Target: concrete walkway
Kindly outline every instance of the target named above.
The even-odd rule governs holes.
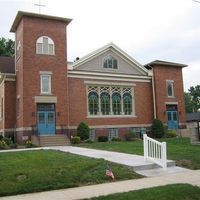
[[[151,177],[134,180],[130,180],[110,183],[101,184],[81,187],[51,191],[21,195],[5,197],[0,198],[0,200],[55,200],[75,200],[79,199],[90,198],[99,196],[125,192],[132,191],[140,189],[149,188],[158,186],[169,185],[167,184],[187,183],[196,186],[200,186],[200,170],[195,171],[192,170],[188,172],[174,174],[170,174],[160,177]]]

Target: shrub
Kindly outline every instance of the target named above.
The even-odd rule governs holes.
[[[164,135],[164,126],[162,122],[158,119],[154,119],[152,123],[152,133],[154,138],[162,138]]]
[[[77,137],[78,135],[81,139],[82,140],[87,140],[89,137],[89,133],[90,129],[89,129],[88,125],[83,122],[81,122],[78,127],[77,130]]]
[[[4,139],[3,138],[2,134],[1,136],[0,134],[0,140]]]
[[[131,132],[126,133],[125,136],[125,140],[127,141],[131,141],[135,140],[135,139],[137,136],[135,132],[129,131]]]
[[[4,140],[2,140],[4,139],[0,140],[0,149],[7,149],[8,147],[8,146]]]
[[[74,144],[79,144],[81,142],[81,138],[78,136],[73,137],[71,139],[71,143]]]
[[[34,147],[34,145],[33,145],[31,140],[27,140],[26,142],[25,140],[25,147],[28,148]]]
[[[99,136],[98,138],[98,142],[107,142],[108,141],[108,137],[106,136]]]
[[[11,139],[12,138],[3,137],[3,139],[2,139],[8,146],[12,144],[13,143]]]
[[[111,141],[121,141],[121,138],[117,137],[113,137]]]
[[[165,137],[168,138],[172,138],[177,136],[176,133],[176,131],[170,130],[166,130],[165,133]]]
[[[87,143],[93,143],[95,141],[90,140],[92,139],[88,139],[84,141]]]

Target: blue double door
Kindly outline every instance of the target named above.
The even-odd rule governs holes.
[[[178,129],[178,112],[176,111],[167,111],[167,121],[168,129],[169,129],[173,130]]]
[[[38,134],[41,135],[54,135],[55,133],[55,112],[53,111],[37,111],[37,124]]]

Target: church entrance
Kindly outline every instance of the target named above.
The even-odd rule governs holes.
[[[167,121],[168,129],[169,129],[173,130],[178,129],[178,118],[177,105],[167,105],[167,113],[166,111],[167,115]]]
[[[41,135],[54,135],[55,133],[55,104],[37,104],[37,126],[38,134]]]

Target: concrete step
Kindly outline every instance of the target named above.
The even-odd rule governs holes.
[[[44,146],[42,147],[49,146],[63,146],[70,145],[70,143],[69,138],[65,135],[55,135],[53,136],[33,136],[32,139],[33,143],[39,146]]]
[[[144,170],[136,170],[136,173],[140,174],[144,176],[151,177],[164,176],[170,174],[175,174],[179,173],[193,171],[188,169],[175,166],[170,166],[172,167],[168,167],[167,170],[162,169],[164,168],[159,168]]]
[[[154,163],[144,162],[145,163],[141,163],[141,165],[135,166],[127,166],[134,171],[148,170],[161,168],[158,164]],[[168,160],[167,163],[167,167],[172,167],[176,166],[176,165],[175,161],[171,160]]]

